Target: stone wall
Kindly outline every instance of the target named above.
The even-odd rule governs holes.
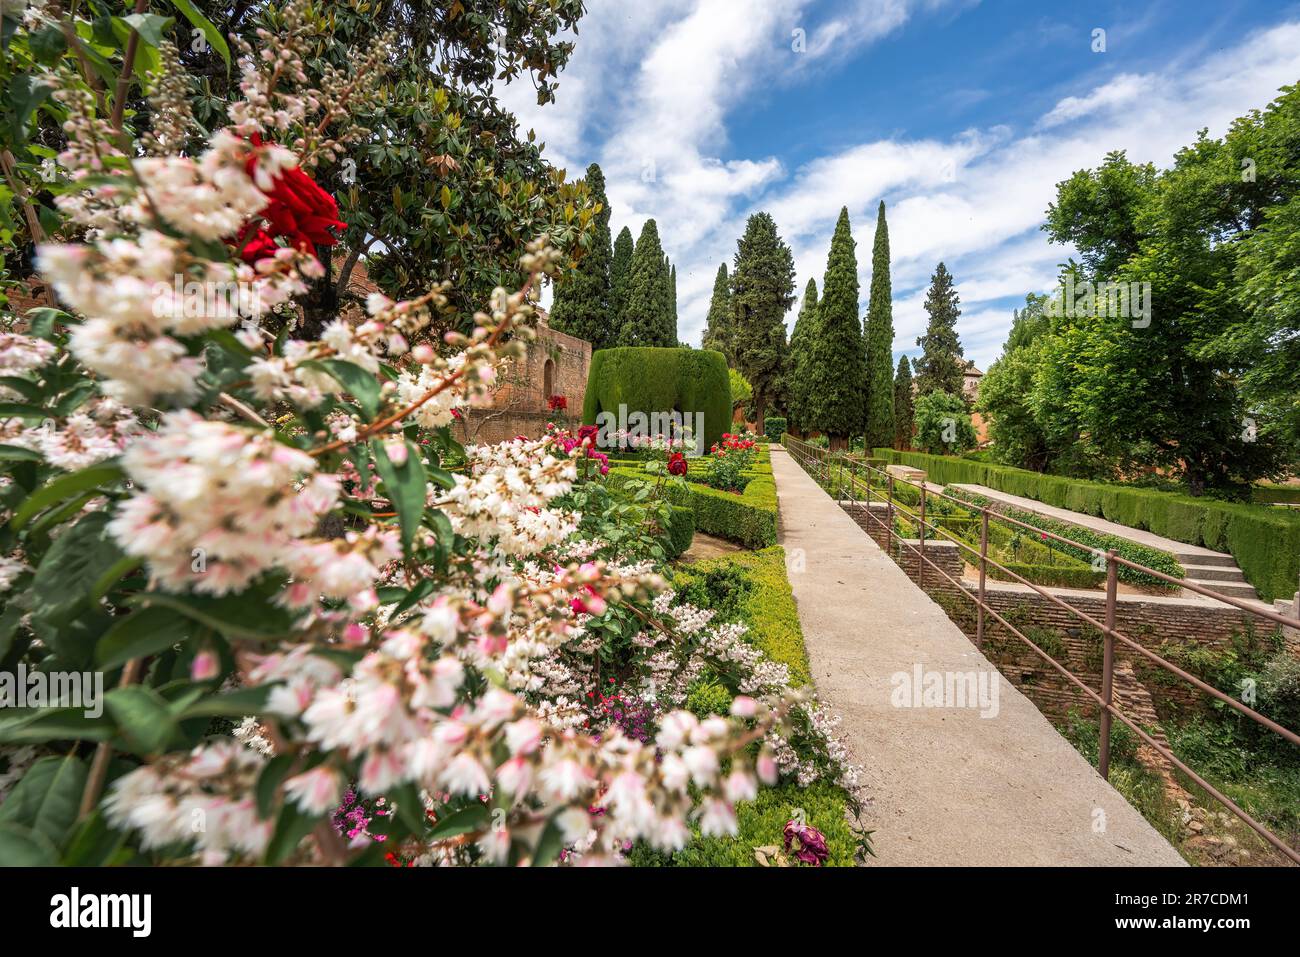
[[[516,363],[513,369],[502,375],[500,383],[493,393],[489,407],[467,410],[452,429],[457,439],[466,444],[496,443],[522,435],[532,438],[541,437],[552,417],[547,404],[551,396],[563,396],[567,404],[567,411],[554,416],[569,426],[580,421],[592,351],[590,343],[541,324],[537,330],[537,338],[528,345],[525,357]]]

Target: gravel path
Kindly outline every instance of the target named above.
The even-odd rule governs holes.
[[[778,488],[783,544],[818,692],[842,716],[855,761],[865,768],[863,783],[878,865],[1183,865],[1181,856],[1079,755],[1027,698],[1014,689],[946,616],[778,445],[770,455]],[[893,702],[918,683],[920,688],[962,674],[985,692],[974,707],[958,705],[956,682],[937,706],[896,706]]]

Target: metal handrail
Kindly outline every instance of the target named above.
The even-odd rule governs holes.
[[[1107,551],[1105,622],[1101,622],[988,556],[988,525],[990,518],[1039,533],[1062,543],[1094,554],[1099,550],[996,512],[986,506],[978,506],[864,463],[849,462],[848,491],[856,504],[859,468],[886,479],[888,520],[883,521],[866,508],[868,518],[884,528],[891,549],[895,509],[918,525],[919,547],[900,539],[901,544],[919,557],[917,572],[918,585],[924,588],[924,571],[927,564],[977,605],[976,646],[983,647],[984,619],[986,613],[1031,648],[1099,707],[1099,772],[1109,780],[1111,717],[1118,718],[1147,744],[1292,861],[1300,865],[1300,853],[1271,832],[1131,720],[1114,703],[1114,644],[1117,640],[1160,667],[1299,746],[1300,736],[1178,667],[1116,629],[1118,566],[1123,565],[1288,627],[1300,629],[1300,621],[1187,582]],[[986,573],[990,564],[1099,631],[1103,637],[1102,691],[1096,692],[1015,627],[985,600]],[[925,555],[925,529],[978,557],[980,574],[977,596]],[[981,544],[979,550],[925,519],[925,505],[929,494],[949,500],[965,510],[981,513]],[[807,472],[812,461],[829,486],[833,454],[787,435],[781,443]],[[919,510],[912,510],[895,498],[896,481],[916,488],[921,492]],[[844,455],[834,454],[840,466],[840,482],[830,487],[843,489]],[[865,483],[868,507],[872,488],[869,475]]]

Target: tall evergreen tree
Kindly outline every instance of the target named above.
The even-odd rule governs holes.
[[[671,266],[670,281],[670,313],[672,324],[672,335],[675,342],[677,339],[678,320],[677,301],[677,274],[675,264]]]
[[[779,397],[787,361],[784,316],[794,301],[794,265],[791,250],[780,238],[774,221],[768,213],[762,212],[750,216],[733,261],[730,302],[733,357],[737,368],[751,384],[757,429],[762,432],[767,407]]]
[[[621,330],[624,319],[627,286],[634,250],[634,241],[629,228],[624,226],[614,242],[610,271],[610,327],[613,332],[612,341],[617,344],[621,344]]]
[[[893,385],[894,421],[894,435],[892,441],[893,447],[900,450],[911,449],[914,425],[913,382],[910,363],[907,356],[900,356]]]
[[[575,268],[564,275],[558,282],[550,314],[550,325],[558,330],[591,342],[594,350],[612,345],[618,329],[610,321],[610,268],[612,257],[610,230],[610,210],[605,188],[605,180],[599,164],[592,163],[587,170],[586,180],[593,200],[601,205],[591,236],[591,244]]]
[[[960,314],[959,297],[953,284],[953,280],[944,263],[940,261],[933,275],[925,303],[929,319],[927,331],[915,341],[923,350],[922,355],[914,361],[918,397],[940,391],[964,398],[963,384],[966,365],[955,325]]]
[[[865,400],[866,410],[865,447],[868,451],[876,447],[887,447],[892,444],[895,433],[894,421],[893,366],[892,356],[894,333],[892,318],[892,291],[888,229],[884,202],[880,201],[873,250],[870,298],[865,330],[866,346],[866,375]]]
[[[676,338],[667,336],[668,292],[663,253],[655,219],[648,219],[636,243],[628,280],[623,322],[620,329],[619,346],[676,346]]]
[[[790,364],[788,382],[788,413],[790,432],[802,435],[809,431],[811,392],[812,350],[817,334],[818,295],[815,280],[809,278],[798,316],[790,340]]]
[[[720,265],[716,276],[707,320],[706,329],[702,338],[702,348],[722,352],[727,359],[729,366],[734,365],[730,341],[730,292],[727,268],[725,262]]]
[[[841,449],[847,446],[849,437],[860,432],[864,419],[863,399],[865,375],[865,360],[861,325],[858,316],[859,289],[855,248],[847,208],[842,208],[832,239],[818,309],[817,334],[813,342],[810,393],[812,398],[811,427],[827,434],[834,448]]]

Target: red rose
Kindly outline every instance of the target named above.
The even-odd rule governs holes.
[[[305,252],[314,254],[315,245],[334,246],[338,240],[330,230],[346,228],[346,224],[338,219],[339,210],[335,199],[297,166],[283,171],[273,182],[273,189],[265,194],[270,202],[258,213],[270,226],[270,234],[287,237],[293,246]],[[253,152],[247,161],[246,171],[253,177],[258,161],[258,152]],[[261,134],[254,134],[251,141],[254,146],[263,146]]]
[[[236,238],[236,246],[239,251],[240,258],[246,263],[254,265],[260,260],[273,257],[279,247],[272,236],[261,228],[248,223],[241,228]]]
[[[669,458],[667,467],[670,474],[677,476],[682,476],[687,474],[689,467],[685,456],[680,452],[675,452]]]

